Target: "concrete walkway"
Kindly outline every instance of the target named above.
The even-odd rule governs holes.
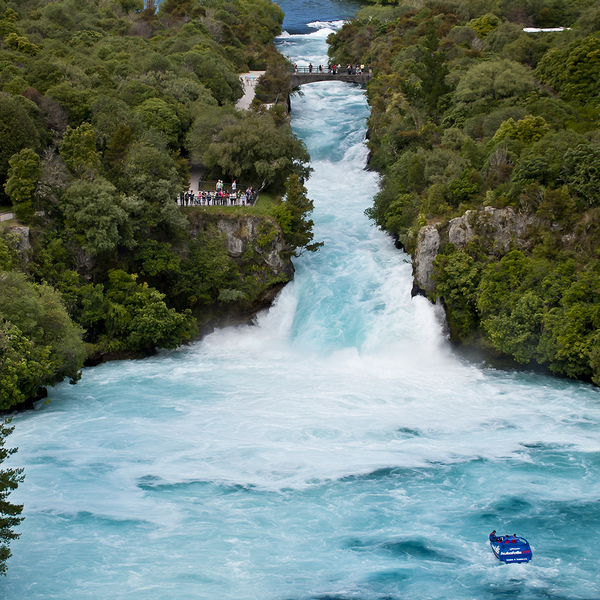
[[[252,101],[254,99],[256,86],[261,75],[265,74],[265,71],[252,71],[239,75],[244,91],[244,95],[236,104],[236,108],[240,110],[245,110],[249,109]]]

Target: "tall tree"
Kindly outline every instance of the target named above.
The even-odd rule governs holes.
[[[9,547],[10,541],[16,539],[21,535],[14,532],[13,528],[21,523],[24,518],[20,516],[23,509],[23,505],[12,504],[8,500],[10,493],[15,490],[24,479],[23,468],[0,469],[0,573],[6,575],[7,568],[6,562],[12,554]],[[0,464],[10,456],[17,452],[18,448],[5,448],[6,437],[14,430],[14,426],[9,426],[10,419],[6,419],[0,426]]]
[[[323,246],[323,242],[312,242],[314,237],[313,230],[314,223],[308,217],[314,208],[314,202],[308,198],[306,189],[298,175],[289,176],[285,184],[285,201],[276,207],[276,214],[277,220],[285,234],[286,240],[291,247],[294,255],[298,256],[305,250],[312,252],[316,251]]]
[[[33,193],[41,174],[40,161],[39,157],[34,151],[29,148],[24,148],[10,159],[9,164],[8,178],[4,187],[12,202],[18,219],[25,223],[29,223],[33,217],[35,213],[33,202]]]

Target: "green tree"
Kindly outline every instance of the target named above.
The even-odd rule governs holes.
[[[468,26],[476,31],[477,35],[481,38],[485,37],[496,29],[500,24],[500,19],[495,15],[491,13],[488,13],[478,18],[471,20]]]
[[[173,349],[185,341],[191,339],[197,332],[195,321],[189,309],[180,314],[165,304],[164,300],[165,296],[146,284],[137,284],[137,275],[127,273],[121,270],[110,270],[109,275],[109,282],[106,286],[104,301],[101,306],[105,323],[104,331],[100,338],[100,345],[104,350],[150,351],[157,347],[162,348]]]
[[[68,378],[73,382],[77,380],[86,355],[85,347],[82,341],[83,330],[72,322],[57,291],[47,285],[36,285],[28,282],[24,274],[13,272],[0,272],[0,317],[18,328],[20,334],[13,330],[8,330],[10,335],[14,335],[16,349],[10,351],[20,352],[26,361],[33,361],[41,364],[44,368],[38,372],[36,365],[23,380],[29,382],[28,387],[22,388],[21,392],[30,396],[41,386],[54,384]],[[31,342],[30,350],[26,349],[27,339]],[[40,377],[32,377],[37,371]]]
[[[477,63],[468,70],[458,83],[455,93],[455,102],[469,110],[475,112],[483,111],[487,105],[507,98],[519,96],[526,96],[534,87],[533,75],[530,69],[518,63],[508,60],[489,60],[491,61]]]
[[[223,290],[237,289],[241,286],[239,266],[229,258],[226,238],[213,224],[200,231],[196,237],[190,242],[187,260],[181,264],[181,275],[174,284],[172,292],[174,298],[178,305],[194,308],[204,305],[216,304]]]
[[[77,234],[81,245],[91,256],[115,250],[119,243],[127,244],[129,240],[125,228],[128,223],[128,214],[124,207],[126,201],[113,184],[100,177],[93,181],[77,180],[69,187],[63,195],[61,203],[67,226]]]
[[[386,211],[386,217],[384,227],[386,231],[397,234],[402,241],[406,235],[408,230],[412,225],[418,213],[419,207],[414,195],[410,194],[399,194],[397,198],[389,206]]]
[[[292,250],[294,255],[299,256],[304,250],[314,252],[323,246],[323,242],[312,242],[314,237],[313,230],[314,223],[308,217],[314,208],[314,202],[308,198],[306,189],[298,175],[290,175],[285,184],[285,200],[275,208],[275,212],[277,220],[284,233],[286,241]]]
[[[434,263],[436,286],[436,291],[444,301],[446,307],[450,327],[454,338],[464,340],[475,331],[479,320],[476,308],[477,290],[481,275],[481,265],[477,263],[467,253],[459,251],[451,251],[437,256]]]
[[[158,131],[164,135],[170,146],[177,147],[178,138],[181,133],[181,124],[174,110],[163,100],[156,98],[149,98],[136,109],[147,127]]]
[[[13,528],[19,525],[25,519],[21,515],[24,505],[12,504],[8,499],[11,493],[18,488],[19,483],[23,482],[25,477],[23,468],[2,468],[0,472],[0,573],[6,575],[7,569],[6,562],[12,555],[9,546],[11,541],[17,539],[21,535],[14,532]],[[10,426],[10,419],[6,419],[0,426],[0,464],[17,452],[18,448],[6,448],[6,438],[14,431],[14,426]]]
[[[566,180],[571,190],[580,198],[590,205],[597,205],[600,200],[600,146],[596,144],[580,144],[576,148],[572,148],[566,151],[563,158]]]
[[[19,102],[8,94],[0,93],[0,180],[5,180],[9,167],[9,159],[26,147],[37,151],[41,147],[39,134],[34,121]]]
[[[0,323],[0,410],[6,410],[24,401],[28,398],[36,395],[41,384],[52,376],[52,364],[50,360],[51,347],[36,348],[31,340],[22,334],[19,328],[7,321],[3,320]]]
[[[564,159],[567,152],[571,149],[579,147],[587,142],[584,137],[571,130],[549,133],[540,140],[525,150],[521,156],[521,161],[531,158],[542,158],[547,164],[547,180],[549,184],[560,185],[564,183],[565,168]]]
[[[82,177],[85,173],[91,178],[98,170],[100,165],[100,161],[96,151],[96,141],[95,132],[92,126],[88,123],[84,123],[75,129],[68,127],[60,147],[60,154],[70,170],[77,176]]]
[[[40,52],[41,48],[37,45],[32,43],[27,37],[18,35],[19,34],[12,32],[5,38],[4,42],[6,46],[17,51],[30,56],[34,56]]]
[[[527,144],[531,144],[538,141],[551,130],[543,117],[528,115],[521,119],[515,122],[513,118],[503,122],[500,126],[492,139],[493,142],[498,143],[507,138],[512,139],[519,140]]]
[[[228,102],[235,102],[243,96],[243,89],[239,78],[231,64],[217,53],[206,50],[194,50],[187,53],[183,57],[186,65],[191,68],[202,84],[206,86],[211,92],[214,97],[220,104],[224,104]]]
[[[512,357],[518,362],[525,363],[539,357],[538,345],[542,331],[542,323],[544,314],[543,307],[543,301],[537,296],[533,290],[527,290],[523,295],[519,296],[512,307],[503,309],[497,316],[489,316],[483,323],[484,328],[494,348]]]
[[[562,285],[562,296],[558,305],[549,310],[543,319],[544,329],[540,342],[540,351],[544,360],[548,361],[552,370],[573,377],[579,377],[593,374],[598,379],[597,363],[598,357],[598,332],[600,328],[600,276],[597,264],[592,264],[575,275],[571,285]]]
[[[9,162],[10,167],[8,173],[8,178],[4,186],[5,191],[10,198],[13,204],[17,218],[24,223],[30,223],[35,213],[35,209],[33,203],[33,193],[41,174],[40,161],[39,157],[34,151],[29,148],[25,148],[11,158]]]
[[[176,235],[187,227],[187,220],[178,207],[175,200],[183,185],[176,161],[168,150],[164,138],[156,131],[148,131],[130,147],[125,160],[124,171],[126,179],[121,187],[128,195],[129,201],[134,203],[131,220],[134,234],[148,237],[153,228],[159,228],[169,235]]]
[[[582,104],[597,101],[598,87],[600,83],[600,39],[595,36],[588,36],[581,39],[575,40],[566,47],[556,47],[546,53],[537,66],[536,75],[540,81],[553,87],[565,100],[576,101]]]
[[[218,139],[209,144],[202,155],[202,159],[205,165],[216,172],[225,174],[229,177],[250,182],[261,188],[271,185],[276,189],[281,189],[288,176],[295,173],[304,179],[308,177],[311,170],[308,164],[310,158],[304,143],[295,136],[287,125],[278,128],[270,115],[249,114],[242,119],[225,126],[218,135]]]
[[[477,308],[483,319],[496,316],[501,308],[509,304],[513,295],[519,288],[530,271],[531,264],[529,259],[520,251],[514,250],[507,254],[497,263],[490,263],[484,271],[478,289]]]
[[[214,139],[218,139],[221,132],[226,126],[230,126],[236,124],[241,115],[231,106],[219,107],[212,106],[204,108],[194,121],[186,138],[186,147],[192,156],[196,158],[201,158],[206,149]]]
[[[61,105],[67,112],[71,124],[77,126],[90,118],[90,89],[83,91],[79,89],[72,84],[64,81],[53,85],[45,93]],[[64,78],[64,74],[60,71],[55,75],[59,82]]]
[[[403,91],[411,102],[418,98],[424,102],[430,113],[435,113],[441,98],[452,91],[452,87],[446,83],[446,78],[449,73],[445,52],[438,50],[440,41],[433,28],[420,46],[418,46],[419,56],[409,67],[409,71],[418,78],[418,82],[404,82]]]

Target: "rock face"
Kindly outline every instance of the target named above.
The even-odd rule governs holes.
[[[30,241],[30,228],[23,226],[19,226],[17,227],[13,227],[11,231],[15,234],[16,248],[17,252],[22,255],[27,255],[32,248]]]
[[[458,248],[464,248],[475,235],[480,236],[492,252],[504,254],[509,251],[511,242],[518,242],[527,236],[527,229],[531,219],[519,215],[511,208],[500,209],[491,207],[486,207],[479,211],[467,210],[463,216],[450,220],[448,227],[448,241]]]
[[[188,215],[192,227],[190,232],[193,238],[208,225],[213,225],[226,236],[228,254],[239,263],[243,262],[243,257],[248,251],[252,251],[256,257],[267,266],[274,276],[284,276],[292,279],[294,271],[293,265],[289,257],[284,254],[286,248],[282,232],[274,221],[268,217],[257,215],[225,215],[198,211]]]
[[[502,209],[490,207],[485,207],[477,211],[471,210],[466,211],[464,215],[450,220],[446,228],[437,228],[432,225],[423,226],[419,231],[414,258],[414,269],[415,287],[413,293],[429,293],[435,290],[435,283],[432,278],[434,270],[433,263],[439,250],[440,245],[445,239],[460,249],[464,249],[470,241],[477,237],[490,254],[497,255],[502,255],[508,252],[513,244],[518,247],[527,245],[528,227],[535,221],[535,217],[519,215],[511,208]]]
[[[432,277],[434,271],[433,262],[437,255],[440,243],[440,236],[436,227],[429,225],[421,228],[419,232],[416,250],[414,260],[414,275],[417,285],[423,290],[430,292],[435,289],[435,284]]]
[[[293,274],[293,267],[290,260],[283,260],[281,255],[285,247],[279,231],[275,235],[269,244],[259,243],[259,239],[264,233],[264,225],[271,222],[257,216],[241,216],[235,219],[218,219],[215,224],[218,230],[227,236],[228,251],[231,257],[240,259],[250,247],[263,257],[264,261],[276,275],[284,274],[290,278]]]
[[[24,263],[29,262],[32,248],[30,241],[30,228],[25,226],[14,226],[9,228],[3,238],[18,255],[20,260]]]

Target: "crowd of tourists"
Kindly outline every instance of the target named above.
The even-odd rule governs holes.
[[[313,72],[324,73],[326,69],[328,74],[337,75],[339,70],[341,75],[344,71],[343,64],[330,64],[325,67],[321,65],[314,67],[311,62],[308,67],[308,71],[311,75]],[[347,64],[345,69],[347,75],[359,75],[365,73],[372,73],[372,66],[368,65],[365,69],[365,64]],[[298,75],[298,66],[294,64],[294,73]]]
[[[222,180],[218,180],[214,191],[200,190],[197,194],[192,190],[181,192],[178,199],[178,203],[182,206],[237,206],[254,205],[256,194],[250,186],[244,191],[238,190],[236,180],[232,182],[230,190],[226,189]]]

